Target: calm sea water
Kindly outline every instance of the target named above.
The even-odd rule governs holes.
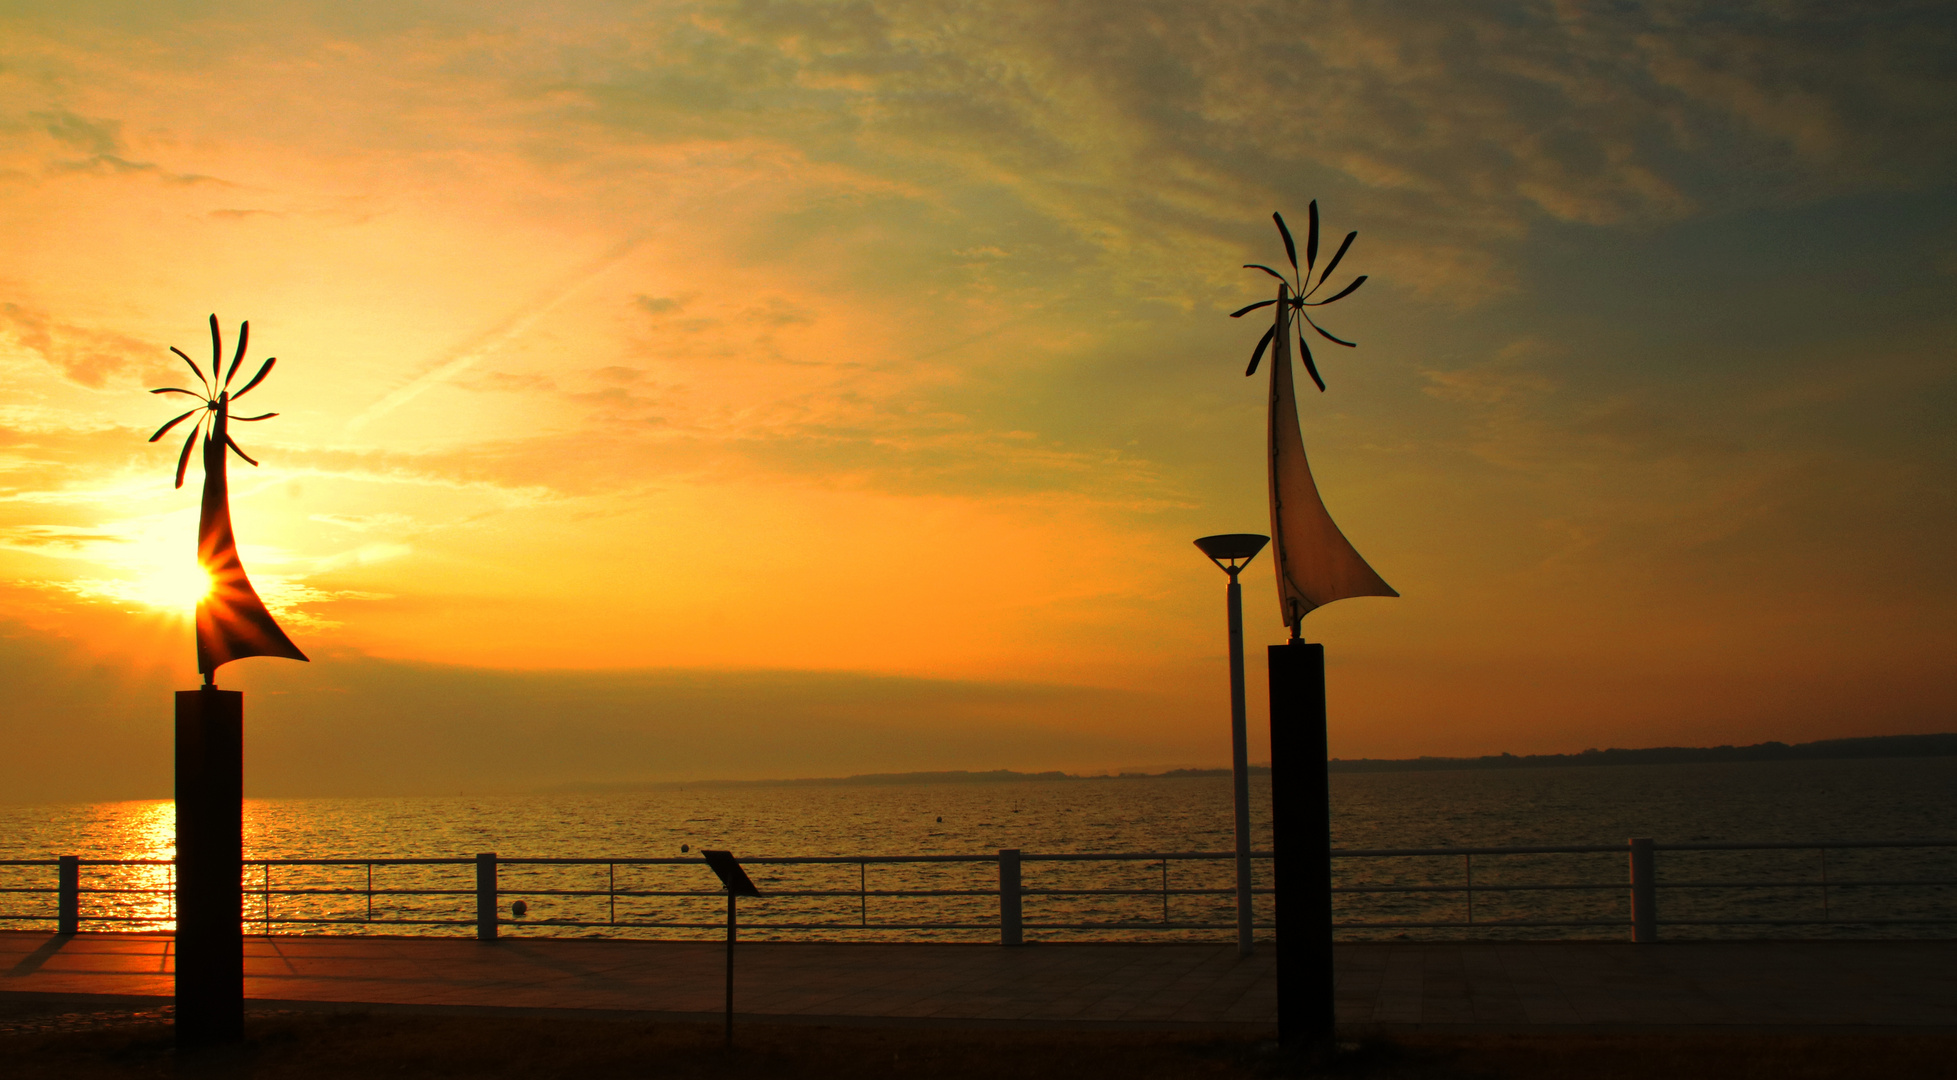
[[[696,788],[601,794],[377,799],[250,800],[245,806],[247,858],[441,858],[494,850],[502,857],[648,858],[723,846],[744,857],[1026,853],[1227,851],[1231,846],[1229,781],[1218,778],[880,786]],[[1667,842],[1957,839],[1957,759],[1882,760],[1335,775],[1334,844],[1355,849],[1623,843],[1631,835]],[[1347,936],[1622,936],[1628,914],[1623,853],[1612,854],[1339,859],[1338,884],[1349,887],[1477,886],[1471,911],[1464,892],[1341,894],[1341,922],[1475,922],[1476,928],[1346,930]],[[1870,928],[1854,920],[1957,918],[1957,887],[1840,885],[1847,881],[1957,880],[1957,851],[1839,850],[1828,852],[1664,853],[1661,882],[1778,882],[1801,887],[1666,889],[1660,907],[1665,919],[1833,919],[1839,926],[1774,928],[1776,934],[1944,936],[1949,926]],[[836,895],[751,900],[744,918],[757,936],[986,940],[996,909],[994,863],[756,867],[763,891],[826,891]],[[1027,863],[1025,886],[1081,892],[1025,900],[1030,937],[1225,937],[1230,896],[1186,891],[1229,887],[1227,863],[1133,861],[1109,863]],[[273,932],[328,929],[298,918],[350,919],[334,932],[403,932],[405,927],[365,918],[455,920],[407,932],[459,933],[473,916],[474,867],[280,867],[269,882],[252,869],[250,915]],[[530,906],[516,933],[700,937],[700,928],[617,927],[614,922],[713,922],[719,900],[667,895],[711,888],[708,872],[692,863],[674,866],[503,866],[501,887]],[[169,859],[173,809],[167,801],[0,807],[0,858]],[[166,867],[89,868],[85,885],[131,891],[88,895],[84,914],[116,916],[91,928],[167,926]],[[51,914],[51,896],[4,893],[0,915]],[[0,887],[51,885],[47,867],[0,867]],[[1268,783],[1252,787],[1257,848],[1269,848]],[[1171,929],[1078,931],[1039,927],[1041,923],[1166,923]],[[1502,891],[1504,884],[1610,883],[1607,891]],[[1761,929],[1677,926],[1670,936],[1760,934]],[[1553,920],[1603,923],[1593,927],[1501,928],[1492,923]],[[906,925],[962,922],[968,929],[866,931],[864,924]],[[940,895],[904,898],[873,895],[877,890],[932,890]],[[781,930],[784,923],[827,923],[833,930]]]

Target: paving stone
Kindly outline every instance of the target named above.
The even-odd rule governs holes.
[[[1603,943],[1422,943],[1343,944],[1336,951],[1340,1021],[1368,1025],[1478,1024],[1495,1026],[1593,1024],[1746,1025],[1886,1024],[1957,1027],[1957,942]],[[970,1019],[1272,1024],[1276,1014],[1272,946],[1245,960],[1229,945],[1035,945],[1020,949],[945,944],[756,943],[741,944],[736,955],[736,1008],[745,1014]],[[248,996],[271,1001],[612,1009],[687,1014],[719,1009],[726,956],[720,943],[522,938],[483,944],[470,939],[280,937],[247,939],[244,963]],[[82,934],[59,940],[45,933],[0,932],[0,993],[119,995],[168,999],[173,941],[165,934]]]

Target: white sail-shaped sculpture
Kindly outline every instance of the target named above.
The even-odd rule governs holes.
[[[1361,557],[1339,529],[1324,506],[1310,469],[1301,433],[1294,390],[1291,353],[1292,315],[1288,286],[1280,285],[1276,309],[1268,418],[1268,457],[1272,543],[1282,616],[1294,639],[1301,637],[1300,621],[1313,609],[1340,599],[1363,596],[1399,596]]]

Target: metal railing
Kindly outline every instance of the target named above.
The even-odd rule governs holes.
[[[1660,928],[1885,928],[1957,926],[1957,840],[1659,844],[1640,838],[1625,844],[1334,850],[1336,929],[1353,936],[1400,930],[1488,932],[1615,929],[1638,941],[1657,941]],[[742,861],[759,872],[779,868],[857,869],[853,888],[764,886],[769,899],[807,902],[776,910],[819,911],[816,917],[761,917],[754,930],[879,936],[894,932],[995,932],[1001,944],[1021,944],[1029,932],[1150,934],[1235,931],[1228,904],[1235,886],[1171,881],[1171,866],[1228,868],[1230,852],[1030,853],[1004,848],[995,854],[949,855],[752,857]],[[505,858],[485,853],[456,858],[248,859],[243,864],[248,926],[258,930],[474,926],[480,938],[495,938],[504,927],[621,931],[712,931],[724,925],[703,903],[724,895],[717,889],[649,886],[619,877],[658,868],[705,868],[700,858]],[[0,922],[53,922],[63,934],[91,924],[162,927],[173,919],[173,864],[169,861],[64,858],[0,861],[0,868],[52,868],[57,881],[52,886],[0,884],[0,894],[54,896],[55,912],[0,912]],[[1813,871],[1770,879],[1705,875],[1713,855],[1811,855]],[[1934,875],[1841,876],[1844,855],[1886,850],[1930,853]],[[1731,895],[1814,896],[1820,906],[1810,917],[1732,917],[1717,905]],[[1525,870],[1628,855],[1628,874],[1611,880],[1514,879],[1515,864]],[[870,867],[962,868],[968,881],[871,889]],[[1030,864],[1065,865],[1078,876],[1097,863],[1126,872],[1115,884],[1025,882]],[[963,908],[964,918],[871,918],[872,909],[907,901]],[[1913,890],[1918,911],[1872,913],[1852,900],[1874,890]],[[604,870],[604,880],[581,888],[546,887],[535,874],[569,869]],[[1628,914],[1556,910],[1586,894],[1627,900]],[[1065,921],[1069,901],[1124,906],[1129,915]],[[163,880],[87,884],[83,870],[128,872],[145,868]],[[1411,877],[1407,867],[1460,859],[1460,878]],[[560,903],[570,914],[531,919],[516,914],[515,901]],[[1552,910],[1519,917],[1502,913],[1520,897]],[[416,880],[375,884],[376,868],[386,876],[412,868]],[[348,872],[363,876],[352,883],[294,879]],[[1026,919],[1028,899],[1053,909],[1047,919]],[[1386,918],[1353,916],[1362,898]],[[1659,890],[1666,890],[1666,905],[1681,912],[1660,918]],[[1660,877],[1659,863],[1684,870],[1684,877]],[[968,880],[988,863],[997,877]],[[1152,882],[1138,888],[1134,874],[1151,872]],[[403,905],[432,904],[445,910],[402,909]],[[1146,903],[1151,917],[1133,915]]]

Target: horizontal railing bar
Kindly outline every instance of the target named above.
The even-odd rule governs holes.
[[[1893,848],[1957,848],[1957,839],[1933,840],[1918,839],[1886,841],[1796,841],[1774,842],[1711,842],[1653,843],[1654,851],[1723,851],[1746,850],[1809,850],[1818,849],[1839,850]]]
[[[1050,861],[1124,861],[1143,860],[1147,861],[1234,860],[1235,852],[1150,852],[1128,853],[1021,853],[1021,862]],[[1249,854],[1252,859],[1274,859],[1276,854],[1266,851],[1254,851]]]
[[[1161,930],[1234,930],[1238,924],[1231,922],[1194,923],[1180,922],[1164,923],[1155,922],[1116,923],[1023,923],[1026,929],[1059,930],[1125,930],[1132,931]],[[1276,929],[1276,924],[1271,922],[1253,922],[1253,929]]]
[[[1659,919],[1658,926],[1830,926],[1847,927],[1862,926],[1957,925],[1957,919],[1859,919],[1768,920],[1762,919],[1734,920],[1687,920]]]
[[[1957,886],[1957,880],[1854,881],[1842,881],[1812,879],[1798,882],[1655,882],[1653,887],[1662,888],[1799,888],[1803,889],[1861,887],[1942,887]]]
[[[765,897],[884,897],[888,898],[950,896],[992,897],[997,895],[997,889],[978,890],[784,890],[765,890],[761,895]],[[723,890],[689,891],[639,891],[512,889],[499,887],[498,894],[512,896],[591,896],[697,898],[725,898]],[[1158,890],[1149,895],[1160,895]]]
[[[1393,929],[1622,928],[1622,920],[1553,921],[1503,920],[1469,922],[1374,921],[1333,923],[1334,930]],[[1869,927],[1957,925],[1957,919],[1840,919],[1832,920],[1662,920],[1658,925],[1675,927],[1824,926],[1846,929]],[[968,930],[995,931],[997,923],[783,923],[759,921],[750,924],[755,929],[784,930]],[[499,925],[510,926],[635,929],[724,929],[724,922],[682,922],[546,920],[499,920]],[[279,918],[270,919],[271,925],[478,926],[476,919],[308,918]],[[1235,923],[1156,923],[1022,923],[1026,929],[1094,930],[1099,929],[1146,930],[1231,929]],[[85,923],[172,923],[169,917],[85,915],[78,920]],[[58,920],[53,914],[0,913],[0,920],[49,922]],[[1257,922],[1255,927],[1274,929],[1275,923]],[[261,923],[260,918],[244,918],[246,925]]]
[[[471,865],[478,861],[473,857],[434,857],[424,858],[389,857],[385,858],[334,859],[318,858],[249,858],[242,860],[248,866],[294,866],[305,865],[338,866]],[[503,863],[514,860],[498,859]]]
[[[997,855],[896,855],[892,856],[742,856],[739,861],[744,865],[766,864],[773,865],[804,864],[881,864],[934,862],[949,863],[997,863]],[[629,858],[524,858],[499,856],[498,864],[539,865],[706,865],[703,859],[691,857]]]
[[[174,893],[174,889],[166,887],[134,888],[118,888],[84,887],[76,889],[79,894],[100,895],[169,895]]]
[[[1470,846],[1415,848],[1331,849],[1333,858],[1388,857],[1432,857],[1465,855],[1578,854],[1623,853],[1625,844],[1587,845]],[[1714,851],[1835,850],[1920,848],[1957,848],[1957,839],[1943,840],[1731,842],[1654,843],[1655,851]],[[782,865],[938,863],[996,863],[996,854],[934,854],[930,855],[753,856],[744,858],[742,863]],[[442,857],[306,858],[254,858],[241,860],[250,866],[430,866],[474,864],[473,856]],[[1234,852],[1191,852],[1073,853],[1022,853],[1020,861],[1101,861],[1234,860]],[[498,862],[505,865],[702,865],[698,857],[618,857],[602,858],[574,857],[500,857]],[[170,859],[106,859],[84,858],[77,861],[82,866],[173,866]],[[58,866],[56,859],[0,860],[0,866]],[[1258,851],[1251,858],[1274,859],[1274,852]]]
[[[387,919],[341,918],[276,917],[270,920],[272,925],[293,924],[378,925],[421,925],[425,926],[448,925],[473,927],[479,924],[475,918],[459,919],[418,919],[396,918]],[[264,919],[247,915],[242,921],[246,924],[264,924]]]
[[[1591,927],[1622,927],[1622,920],[1557,921],[1505,920],[1498,921],[1452,922],[1382,921],[1334,923],[1333,929],[1453,929]],[[1660,920],[1661,926],[1868,926],[1957,925],[1957,919],[1847,920]],[[749,925],[757,929],[900,930],[935,929],[996,930],[996,923],[780,923],[757,920]],[[499,925],[515,927],[530,926],[642,929],[723,929],[725,922],[595,921],[573,920],[516,920],[498,919]],[[1114,923],[1023,923],[1027,929],[1230,929],[1235,923],[1142,922]],[[321,918],[296,917],[271,919],[272,925],[477,925],[476,920]],[[81,921],[170,921],[142,916],[84,916]],[[20,918],[47,921],[54,916],[11,916],[0,914],[0,918]],[[1274,923],[1258,922],[1258,928],[1276,928]]]
[[[762,895],[767,898],[854,898],[995,897],[997,889],[975,890],[766,890]],[[584,897],[720,899],[726,895],[720,890],[662,891],[515,889],[498,888],[498,895],[513,897]],[[369,890],[354,888],[247,888],[243,892],[258,896],[407,896],[476,895],[475,890]],[[1022,889],[1022,896],[1086,896],[1095,895],[1149,897],[1209,895],[1235,895],[1232,887],[1201,889]],[[1338,892],[1429,892],[1468,891],[1459,886],[1438,886],[1365,889],[1334,889]],[[1475,887],[1475,891],[1499,891],[1505,889],[1622,889],[1622,885]],[[170,892],[166,890],[81,890],[85,892]],[[1256,895],[1271,895],[1275,891],[1266,887],[1251,890]]]
[[[288,887],[265,889],[246,882],[243,891],[253,895],[308,895],[411,896],[477,896],[477,889],[381,889],[367,890],[363,888],[322,888]],[[725,896],[717,892],[708,895]],[[95,890],[80,890],[87,893]]]
[[[1477,892],[1562,891],[1620,891],[1628,888],[1627,883],[1581,884],[1559,883],[1511,885],[1472,885],[1358,886],[1336,886],[1331,890],[1335,893],[1360,894],[1388,894],[1450,892],[1456,893]],[[1219,890],[1227,893],[1234,890]]]
[[[1606,853],[1622,855],[1628,851],[1626,845],[1582,845],[1503,847],[1471,847],[1396,849],[1332,849],[1330,853],[1333,858],[1372,857],[1412,857],[1521,854],[1579,854]]]
[[[1540,884],[1484,885],[1333,886],[1333,893],[1352,894],[1550,891],[1614,891],[1627,888],[1627,883],[1544,883]],[[1680,889],[1763,888],[1767,889],[1957,887],[1957,880],[1825,881],[1817,880],[1783,882],[1715,881],[1693,882],[1656,882],[1653,887]],[[476,896],[475,889],[390,889],[286,887],[267,889],[246,886],[245,891],[259,895],[292,896],[325,895],[422,896]],[[779,897],[867,897],[996,896],[997,889],[937,890],[849,890],[769,890],[765,895]],[[725,896],[722,890],[570,890],[501,888],[500,894],[515,896],[591,896],[697,898]],[[1127,895],[1131,896],[1234,895],[1233,887],[1210,888],[1062,889],[1022,889],[1022,895]],[[134,888],[80,887],[78,895],[169,895],[175,891],[167,887]],[[0,887],[0,894],[55,894],[60,890],[52,887]],[[1272,888],[1254,888],[1253,894],[1271,894]]]
[[[998,889],[974,890],[763,890],[763,897],[831,898],[894,898],[950,896],[993,897],[998,895]],[[589,896],[648,897],[725,897],[724,891],[681,891],[533,890],[499,888],[499,894],[515,896]],[[1161,889],[1040,889],[1022,888],[1021,895],[1120,895],[1161,897],[1165,891]],[[1210,889],[1166,889],[1168,895],[1235,895],[1232,888]],[[346,890],[352,893],[365,894],[359,890]]]
[[[1622,929],[1626,924],[1624,920],[1612,920],[1559,921],[1479,920],[1471,923],[1463,921],[1440,922],[1386,921],[1351,922],[1334,922],[1333,929],[1400,929],[1423,928],[1428,929],[1451,928],[1474,929],[1520,927],[1609,927]]]
[[[1229,887],[1224,888],[1130,889],[1022,889],[1022,895],[1065,896],[1085,896],[1094,895],[1154,897],[1188,895],[1234,895],[1236,890]],[[1267,892],[1271,890],[1253,890],[1253,892]]]
[[[743,856],[742,864],[809,865],[933,863],[997,863],[997,855],[987,854],[969,855],[941,854],[931,855],[791,856]],[[1233,852],[1139,852],[1131,853],[1023,853],[1021,861],[1101,861],[1234,860]],[[591,866],[664,865],[705,866],[704,860],[694,857],[498,857],[499,865],[587,865]],[[327,859],[281,858],[250,858],[241,861],[251,866],[324,865],[338,866],[393,865],[451,865],[474,864],[474,857],[437,857],[427,858]],[[82,860],[82,865],[169,865],[171,860]],[[1252,852],[1252,859],[1275,859],[1273,852]],[[42,861],[35,865],[53,865],[53,861]]]
[[[991,897],[998,895],[998,889],[968,890],[764,890],[763,897],[825,898],[892,898],[954,896]],[[554,896],[720,898],[726,896],[722,890],[689,891],[512,889],[499,887],[498,895],[527,897]],[[1023,888],[1020,893],[1027,896],[1109,895],[1159,897],[1166,892],[1159,888],[1133,889],[1041,889]],[[367,895],[363,889],[272,889],[272,895]],[[1167,895],[1235,895],[1234,887],[1202,889],[1168,889]],[[1257,894],[1271,894],[1274,889],[1252,889]],[[1619,886],[1580,886],[1587,888],[1623,888]],[[266,889],[248,890],[262,895]]]
[[[997,931],[997,922],[971,923],[881,923],[863,924],[850,922],[838,923],[798,923],[749,922],[742,924],[752,929],[917,930],[947,929]],[[522,927],[526,925],[562,927],[638,929],[691,929],[724,930],[724,921],[709,922],[609,921],[541,920],[522,920],[498,919],[498,926]]]

